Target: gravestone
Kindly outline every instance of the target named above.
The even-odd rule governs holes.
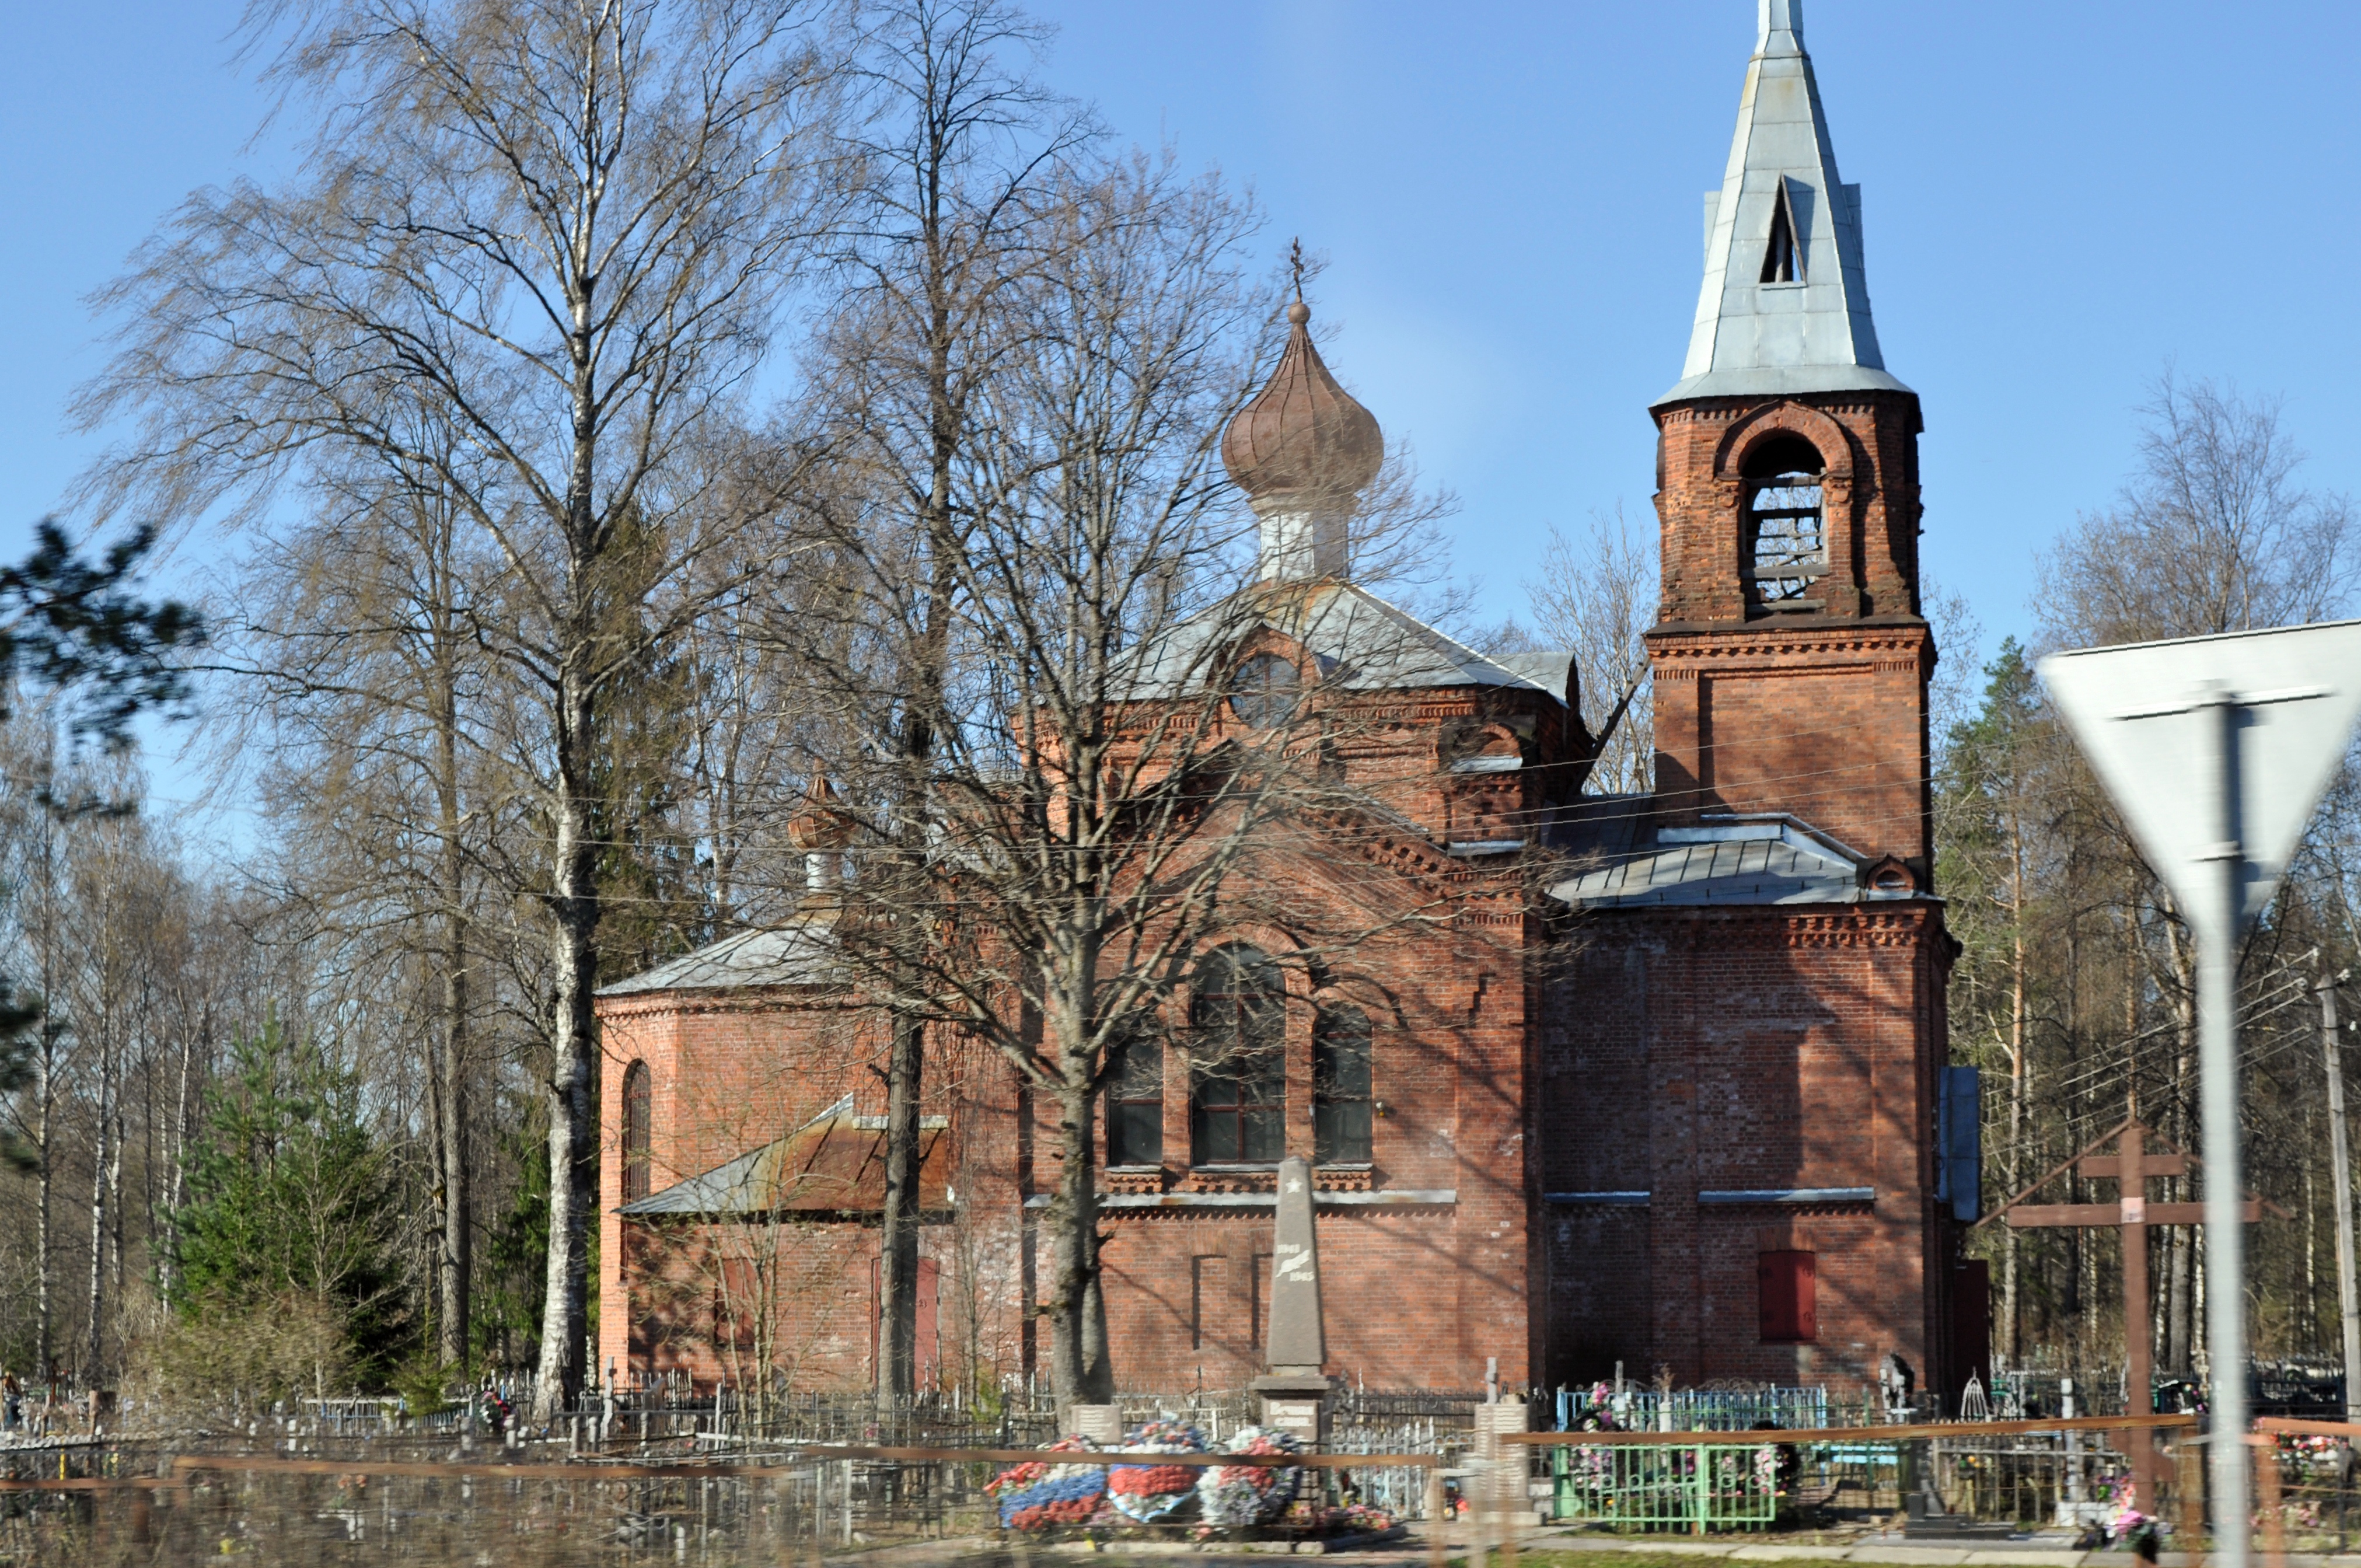
[[[1092,1404],[1076,1402],[1065,1407],[1065,1419],[1059,1423],[1065,1432],[1086,1438],[1093,1449],[1105,1450],[1119,1446],[1123,1438],[1122,1407],[1118,1404]]]
[[[1500,1527],[1521,1527],[1534,1523],[1534,1504],[1531,1497],[1530,1475],[1533,1450],[1527,1446],[1501,1442],[1502,1434],[1531,1431],[1532,1409],[1524,1399],[1510,1396],[1474,1406],[1471,1457],[1477,1473],[1469,1488],[1471,1503],[1484,1519]]]
[[[1325,1438],[1330,1382],[1322,1370],[1325,1354],[1312,1169],[1301,1157],[1289,1157],[1279,1168],[1269,1316],[1265,1356],[1267,1372],[1251,1385],[1262,1400],[1264,1425],[1292,1433],[1310,1449]]]

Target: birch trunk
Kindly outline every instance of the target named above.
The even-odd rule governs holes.
[[[551,1062],[544,1092],[548,1117],[549,1231],[544,1299],[533,1415],[539,1422],[552,1423],[582,1382],[588,1294],[587,1249],[589,1213],[597,1182],[596,1018],[593,1011],[599,902],[597,877],[598,846],[589,828],[595,806],[592,701],[579,669],[570,663],[560,683],[554,858],[557,886],[550,901],[555,926],[552,957],[555,1000]]]
[[[2027,1085],[2026,1038],[2027,1005],[2026,989],[2026,851],[2021,811],[2013,798],[2010,827],[2012,864],[2010,910],[2012,937],[2011,967],[2009,1138],[2005,1178],[2010,1192],[2020,1188]],[[2008,1358],[2012,1365],[2021,1361],[2022,1337],[2018,1235],[2013,1225],[2004,1228],[2003,1295]]]
[[[108,1194],[109,1134],[113,1113],[114,1067],[111,1051],[103,1041],[100,1055],[99,1108],[94,1125],[92,1179],[90,1248],[87,1301],[88,1315],[82,1371],[86,1386],[94,1388],[101,1375],[104,1293],[104,1265]]]
[[[435,1079],[438,1082],[437,1163],[441,1166],[438,1273],[438,1358],[443,1364],[466,1368],[471,1360],[472,1212],[467,1135],[467,928],[464,850],[460,839],[459,762],[457,745],[456,676],[446,657],[439,666],[435,712],[442,925],[440,962],[444,978]],[[447,639],[438,638],[438,653],[448,653]]]

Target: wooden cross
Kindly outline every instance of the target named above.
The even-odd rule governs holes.
[[[2128,1414],[2152,1415],[2151,1362],[2147,1233],[2150,1226],[2204,1223],[2202,1201],[2148,1202],[2146,1194],[2148,1179],[2187,1176],[2192,1158],[2178,1150],[2148,1155],[2144,1146],[2149,1129],[2130,1118],[2025,1189],[1976,1224],[2003,1217],[2013,1229],[2116,1226],[2122,1230],[2124,1313]],[[2118,1181],[2120,1197],[2117,1202],[2034,1204],[2024,1200],[2070,1168],[2085,1177]],[[2153,1511],[2155,1505],[2153,1431],[2130,1437],[2133,1475],[2144,1509]],[[2260,1220],[2264,1205],[2250,1194],[2242,1206],[2242,1219],[2250,1223]],[[2112,1156],[2097,1152],[2112,1139],[2118,1150]]]

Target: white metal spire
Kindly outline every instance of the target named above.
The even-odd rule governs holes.
[[[1802,38],[1802,0],[1759,0],[1760,35],[1748,69],[1724,184],[1705,197],[1705,274],[1683,378],[1659,402],[1713,396],[1750,396],[1871,389],[1908,389],[1884,369],[1871,313],[1861,258],[1859,186],[1841,184],[1813,72]]]

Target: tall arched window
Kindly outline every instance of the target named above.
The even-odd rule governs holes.
[[[644,1061],[633,1061],[627,1069],[624,1080],[622,1116],[623,1145],[622,1153],[623,1201],[629,1203],[650,1196],[652,1120],[650,1073]]]
[[[1110,1064],[1104,1094],[1107,1164],[1111,1167],[1157,1166],[1162,1159],[1162,1134],[1164,1053],[1162,1041],[1148,1025],[1130,1030],[1110,1047]]]
[[[1782,433],[1750,454],[1744,466],[1747,508],[1742,570],[1753,599],[1770,608],[1803,598],[1811,583],[1828,573],[1822,478],[1825,462],[1816,448],[1798,437]]]
[[[1313,1038],[1315,1163],[1362,1164],[1372,1159],[1374,1107],[1371,1027],[1367,1014],[1356,1007],[1336,1006],[1323,1008],[1315,1018]]]
[[[1285,987],[1279,967],[1257,948],[1236,946],[1216,949],[1202,959],[1192,1009],[1191,1089],[1191,1157],[1194,1164],[1275,1163],[1283,1157],[1285,1102]]]

